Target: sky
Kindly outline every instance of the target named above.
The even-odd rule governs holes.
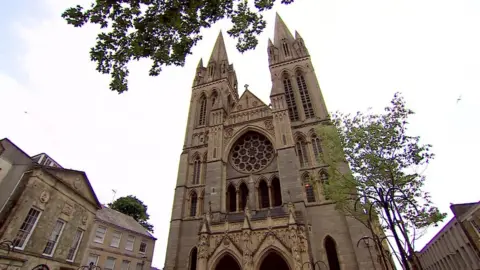
[[[89,4],[91,0],[21,0],[7,2],[0,11],[0,138],[7,137],[30,155],[46,152],[64,167],[85,171],[102,203],[109,203],[116,197],[134,194],[147,204],[157,239],[153,266],[163,267],[178,163],[183,144],[192,82],[199,59],[208,60],[218,32],[229,30],[229,21],[222,21],[202,32],[205,36],[188,57],[184,67],[168,67],[157,77],[148,77],[149,60],[135,62],[130,65],[129,92],[120,95],[108,89],[109,76],[96,73],[94,63],[90,61],[89,53],[99,29],[92,26],[77,28],[67,25],[60,16],[63,10],[77,4]],[[417,113],[410,120],[409,134],[421,136],[421,142],[432,144],[436,157],[425,171],[426,179],[425,189],[431,193],[434,203],[451,218],[450,203],[478,202],[478,178],[476,169],[480,146],[478,142],[480,106],[480,2],[475,0],[334,0],[298,0],[289,6],[275,6],[274,10],[266,13],[267,27],[260,37],[257,49],[242,54],[236,51],[234,39],[224,35],[230,62],[234,63],[240,86],[248,84],[251,91],[268,104],[271,87],[267,56],[267,40],[273,37],[273,22],[277,10],[291,31],[298,30],[307,45],[329,111],[356,112],[371,107],[378,111],[386,106],[397,90],[403,94],[409,107]],[[416,245],[418,250],[438,232],[441,226],[431,228]]]

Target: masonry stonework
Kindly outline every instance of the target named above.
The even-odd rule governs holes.
[[[312,269],[305,266],[311,262],[318,262],[332,269],[382,269],[375,251],[356,243],[369,232],[363,225],[337,211],[334,202],[325,199],[322,186],[327,180],[321,158],[321,140],[316,133],[318,126],[329,122],[327,109],[307,49],[301,36],[295,31],[295,38],[277,14],[274,41],[269,40],[268,53],[272,84],[271,104],[267,105],[255,96],[248,88],[239,97],[236,74],[233,65],[229,63],[222,34],[217,39],[211,56],[205,68],[202,59],[197,67],[192,89],[192,97],[183,151],[181,156],[173,206],[165,265],[165,270],[216,270],[229,269],[262,270],[266,269],[287,270]]]

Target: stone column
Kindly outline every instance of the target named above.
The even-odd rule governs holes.
[[[236,212],[240,211],[239,200],[239,191],[240,190],[236,189]]]
[[[271,186],[269,183],[268,188],[269,204],[270,209],[273,205],[273,201],[272,198],[273,200],[272,195]]]

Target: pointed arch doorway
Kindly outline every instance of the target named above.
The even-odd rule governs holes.
[[[229,254],[225,254],[219,261],[216,266],[215,269],[216,270],[241,270],[240,266],[236,260]]]
[[[266,257],[263,260],[260,266],[259,270],[290,270],[290,268],[287,263],[281,255],[274,251],[270,251]]]

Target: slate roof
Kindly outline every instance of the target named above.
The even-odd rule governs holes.
[[[115,210],[111,209],[107,207],[103,207],[102,209],[98,210],[96,214],[96,218],[100,220],[120,227],[156,240],[156,238],[141,225],[130,216],[124,214]]]

